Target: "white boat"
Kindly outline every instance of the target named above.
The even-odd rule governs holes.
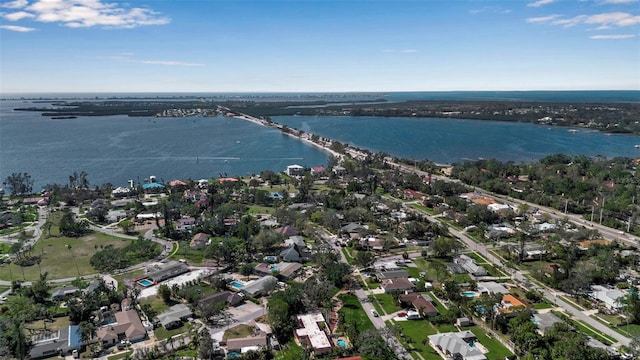
[[[640,144],[636,144],[634,147],[636,148],[640,148]]]

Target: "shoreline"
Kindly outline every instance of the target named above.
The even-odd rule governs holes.
[[[295,134],[281,131],[282,134],[292,137],[328,153],[333,156],[337,158],[341,159],[346,155],[337,152],[333,150],[328,146],[317,143],[313,141],[307,136],[310,133],[304,133],[304,135]],[[271,127],[276,128],[282,130],[282,125],[275,123],[270,123],[266,121],[246,114],[240,113],[241,114],[235,113],[234,118],[248,121],[264,127]],[[364,154],[358,152],[358,155],[365,156]],[[357,152],[356,150],[349,148],[351,151]]]

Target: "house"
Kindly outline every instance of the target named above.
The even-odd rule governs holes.
[[[542,246],[539,245],[535,246],[528,245],[523,247],[522,252],[522,256],[521,256],[523,260],[539,260],[542,256],[547,254],[547,250]],[[519,247],[515,247],[514,251],[519,257],[521,251]]]
[[[381,281],[388,279],[404,278],[408,278],[409,277],[409,273],[405,270],[393,270],[391,271],[381,271],[376,273],[376,276],[380,282]]]
[[[288,226],[285,226],[278,228],[275,229],[276,232],[283,235],[287,237],[295,236],[298,234],[297,231],[294,226],[286,225]]]
[[[300,165],[294,164],[295,165],[290,165],[286,167],[285,173],[290,176],[299,176],[304,175],[304,171],[305,169],[304,167]]]
[[[498,311],[499,313],[508,317],[515,316],[519,312],[528,308],[527,304],[516,297],[510,294],[505,294],[502,299],[501,303],[498,307]]]
[[[483,353],[476,347],[474,345],[477,341],[476,336],[470,331],[466,330],[461,332],[455,332],[441,333],[428,336],[430,345],[439,352],[440,352],[444,359],[473,360],[485,360],[487,359]]]
[[[335,166],[332,168],[332,172],[336,175],[339,176],[343,176],[347,174],[346,168],[345,168],[341,166]]]
[[[192,229],[195,225],[197,220],[193,217],[181,217],[183,218],[178,219],[176,228],[178,229],[176,230],[188,230]]]
[[[494,294],[498,293],[503,294],[508,294],[509,290],[507,289],[502,285],[493,281],[490,281],[486,282],[477,282],[477,291],[481,294]]]
[[[342,226],[341,231],[347,233],[351,234],[352,233],[357,233],[361,234],[367,231],[367,227],[358,223],[352,223],[354,222]]]
[[[599,285],[592,285],[591,288],[592,291],[590,295],[592,299],[602,303],[606,308],[613,310],[620,310],[623,306],[621,302],[625,295],[626,294],[618,289],[613,288],[609,288]]]
[[[41,335],[33,340],[33,345],[29,352],[30,359],[38,359],[62,355],[66,355],[70,353],[74,350],[79,350],[82,346],[82,335],[80,327],[77,325],[71,325],[54,332],[50,333],[45,336]]]
[[[384,250],[384,241],[381,239],[374,236],[369,236],[365,238],[360,240],[360,246],[368,250],[373,250],[380,251]]]
[[[484,276],[488,275],[487,270],[480,266],[476,264],[474,259],[464,254],[462,254],[457,256],[453,258],[454,263],[458,264],[463,268],[470,274],[477,276]]]
[[[439,313],[435,306],[433,305],[432,300],[428,295],[416,293],[408,293],[410,294],[405,294],[400,297],[400,302],[406,304],[410,304],[419,313],[421,317],[433,317],[439,315]]]
[[[543,336],[557,323],[562,323],[563,321],[551,312],[545,313],[538,313],[533,315],[532,321],[538,328],[538,332]]]
[[[193,236],[191,241],[190,244],[190,248],[194,250],[201,250],[205,249],[210,242],[210,240],[207,234],[203,233],[198,233]]]
[[[241,288],[241,292],[248,296],[255,297],[263,295],[274,289],[278,281],[274,276],[268,275],[261,278],[247,283]]]
[[[285,246],[298,245],[299,247],[306,248],[306,242],[304,241],[304,237],[302,236],[294,235],[296,236],[291,236],[287,239],[284,242]]]
[[[310,260],[311,256],[305,249],[305,248],[295,244],[289,246],[285,249],[281,251],[279,255],[282,260],[288,262],[295,262],[302,263],[306,262]]]
[[[510,210],[511,208],[509,205],[496,203],[492,203],[487,205],[488,210],[495,213],[501,213]]]
[[[94,279],[90,281],[88,286],[84,289],[82,291],[83,295],[90,294],[94,292],[101,284],[103,281],[104,280]]]
[[[320,175],[324,173],[325,172],[325,168],[322,166],[311,167],[311,175]]]
[[[181,262],[177,261],[168,261],[170,262],[156,264],[152,265],[146,269],[146,276],[156,283],[160,283],[160,282],[165,280],[182,274],[190,271],[187,265]]]
[[[461,317],[463,318],[457,318],[456,321],[456,326],[461,327],[471,326],[471,321],[470,319],[466,317]]]
[[[414,285],[406,278],[397,278],[395,279],[386,279],[382,282],[381,286],[384,290],[385,293],[406,292],[412,292],[414,289]]]
[[[298,315],[297,318],[299,328],[295,330],[294,334],[296,339],[303,347],[310,347],[316,355],[322,354],[331,350],[332,344],[327,335],[323,329],[326,325],[325,320],[321,313],[314,313],[310,314]]]
[[[269,339],[266,333],[260,332],[258,335],[249,337],[242,338],[228,339],[226,342],[226,348],[229,353],[236,353],[240,354],[245,353],[249,351],[258,351],[264,348],[269,348]]]
[[[183,304],[177,304],[172,306],[157,316],[162,326],[166,329],[170,329],[180,327],[184,321],[193,316],[193,312],[191,310],[187,305]]]
[[[111,223],[115,223],[127,218],[128,214],[129,213],[125,210],[109,210],[106,215],[105,218],[107,222]]]
[[[65,297],[70,296],[74,294],[81,289],[78,288],[78,287],[66,285],[54,289],[52,295],[52,299],[55,301],[59,301],[64,300]]]
[[[128,310],[115,313],[115,322],[97,330],[97,336],[103,347],[111,346],[122,340],[126,340],[132,342],[140,341],[146,337],[146,331],[136,311],[134,310]]]
[[[244,301],[243,297],[234,292],[228,291],[222,291],[206,297],[200,300],[199,299],[199,304],[205,305],[211,303],[220,303],[224,302],[232,306],[236,306]]]
[[[275,264],[270,264],[260,263],[254,267],[254,272],[259,274],[266,275],[271,275],[275,273],[280,277],[286,279],[293,278],[302,267],[302,264],[298,263],[290,262],[282,262]]]

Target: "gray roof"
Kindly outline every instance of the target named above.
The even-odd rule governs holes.
[[[246,294],[253,297],[260,295],[269,287],[277,283],[277,279],[273,276],[267,274],[266,276],[246,284],[242,287],[241,291]]]
[[[428,336],[430,343],[433,347],[439,346],[443,352],[453,355],[459,354],[465,360],[486,360],[486,358],[481,351],[469,345],[477,340],[475,336],[471,331],[465,330],[467,331],[457,332],[441,333]]]
[[[69,295],[73,294],[80,289],[74,286],[69,286],[65,285],[57,288],[53,290],[52,298],[61,298],[67,295]]]
[[[544,313],[534,314],[532,321],[536,324],[538,328],[542,333],[546,333],[550,329],[552,328],[555,323],[562,323],[563,321],[551,312]]]
[[[493,294],[499,293],[504,294],[508,294],[509,290],[507,289],[502,285],[494,281],[489,281],[487,282],[477,282],[477,287],[480,292],[487,292]]]
[[[407,278],[409,277],[409,273],[405,270],[393,270],[391,271],[385,271],[377,272],[376,275],[380,280],[387,279],[403,278]]]
[[[192,316],[194,314],[191,310],[187,305],[183,304],[178,304],[171,307],[167,310],[158,315],[158,318],[163,327],[165,327],[170,324],[183,321],[185,319]]]

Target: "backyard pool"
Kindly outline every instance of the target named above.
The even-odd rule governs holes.
[[[271,265],[269,265],[268,268],[270,271],[278,271],[278,265],[274,264]]]
[[[474,291],[463,291],[465,292],[461,292],[461,295],[465,297],[478,297],[480,294],[478,292]]]
[[[230,286],[231,286],[237,289],[241,289],[244,285],[244,284],[238,281],[237,281],[233,280],[235,281],[230,282]]]
[[[148,278],[144,278],[137,281],[138,284],[144,287],[148,287],[153,285],[153,281],[152,280]]]
[[[339,339],[338,341],[337,339],[337,345],[343,348],[347,348],[348,346],[347,342],[343,339]]]
[[[275,256],[266,256],[265,255],[264,260],[269,262],[274,263],[277,261],[277,257]]]

